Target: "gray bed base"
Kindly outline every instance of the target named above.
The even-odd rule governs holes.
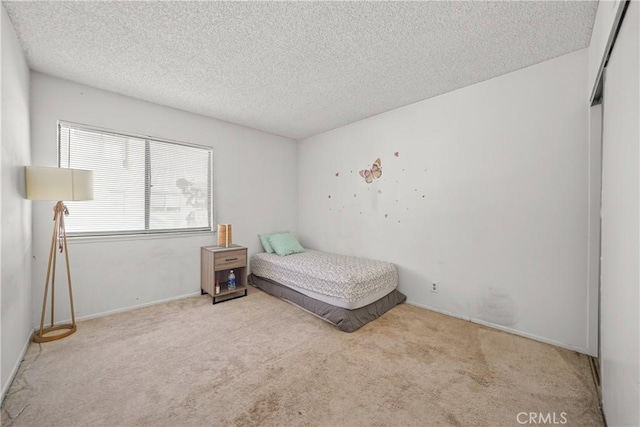
[[[402,303],[406,300],[406,296],[396,289],[380,299],[370,304],[360,308],[351,310],[334,306],[324,302],[319,301],[269,279],[264,278],[250,274],[248,278],[250,284],[264,291],[269,294],[282,299],[295,305],[309,312],[334,325],[344,332],[352,332],[360,328],[366,324],[374,320],[395,306]]]

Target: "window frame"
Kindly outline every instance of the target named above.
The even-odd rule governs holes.
[[[208,227],[159,229],[132,230],[81,232],[68,232],[66,236],[70,239],[119,238],[152,237],[175,236],[173,237],[209,234],[214,232],[215,217],[214,206],[213,152],[213,147],[205,145],[189,143],[131,132],[126,132],[64,120],[58,120],[56,125],[57,161],[57,166],[61,168],[69,167],[62,165],[62,148],[61,139],[63,125],[75,129],[79,129],[91,132],[110,134],[121,137],[141,139],[145,140],[145,181],[144,185],[145,197],[145,210],[144,217],[145,227],[148,227],[151,210],[150,196],[151,174],[147,173],[150,166],[149,149],[149,141],[201,149],[208,152],[208,177],[207,182],[209,186],[208,197]]]

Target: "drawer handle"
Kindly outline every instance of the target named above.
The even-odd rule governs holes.
[[[226,261],[231,261],[239,259],[237,257],[235,258],[230,258],[224,260]]]

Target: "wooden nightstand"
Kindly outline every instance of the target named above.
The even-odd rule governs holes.
[[[247,278],[247,248],[237,245],[230,245],[229,247],[219,246],[211,246],[201,247],[201,295],[207,293],[213,297],[213,304],[241,297],[246,296],[248,283]],[[236,288],[229,291],[227,281],[230,270],[233,270],[236,277]],[[220,292],[216,294],[214,289],[217,282],[220,286]]]

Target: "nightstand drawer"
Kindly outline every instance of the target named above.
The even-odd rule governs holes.
[[[228,269],[246,266],[247,260],[247,253],[245,249],[228,251],[219,252],[215,253],[215,258],[214,267],[216,271],[226,269]]]

